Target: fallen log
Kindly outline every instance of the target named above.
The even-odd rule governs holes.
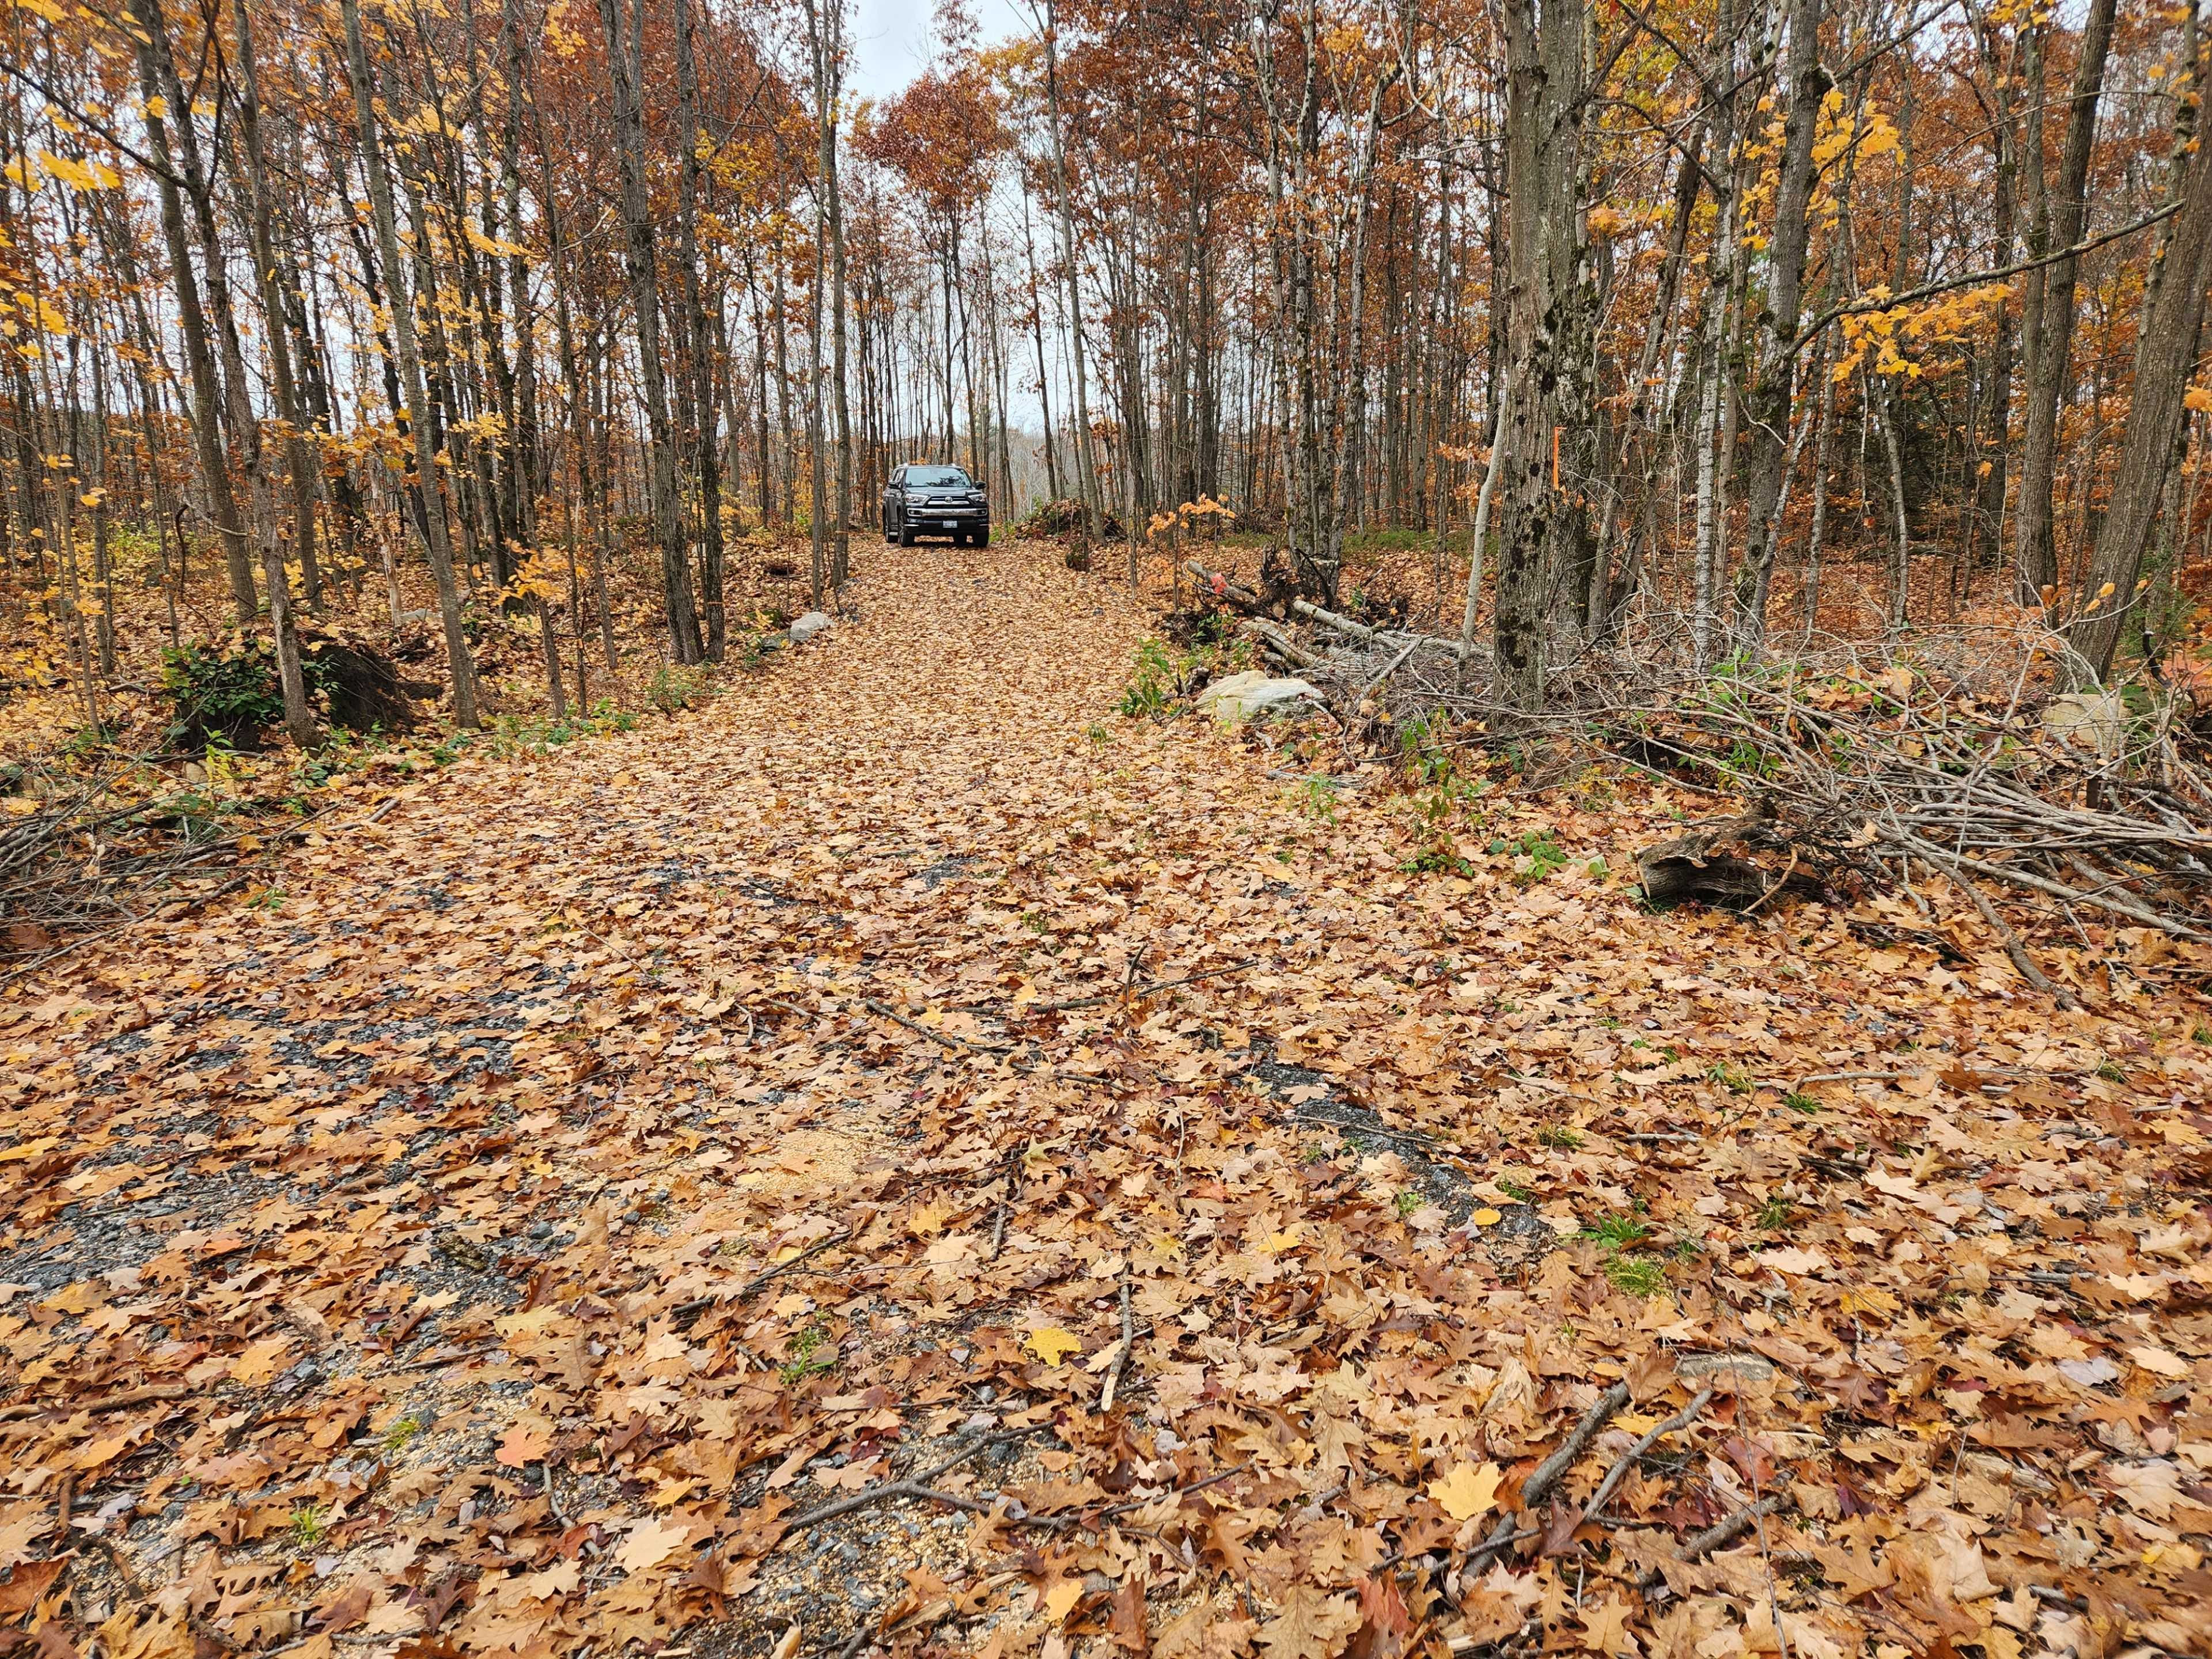
[[[1756,811],[1706,826],[1640,850],[1636,855],[1645,901],[1656,908],[1669,908],[1692,901],[1744,914],[1760,907],[1784,890],[1810,896],[1820,893],[1823,884],[1811,872],[1799,868],[1794,851],[1787,866],[1777,872],[1723,848],[1729,846],[1786,845],[1787,838],[1769,813]]]
[[[1258,607],[1261,602],[1257,595],[1231,580],[1226,574],[1210,570],[1194,559],[1187,563],[1187,569],[1217,598],[1222,598],[1248,610]]]
[[[1245,617],[1240,623],[1240,629],[1291,665],[1302,668],[1319,668],[1323,659],[1292,641],[1279,629],[1261,617]]]

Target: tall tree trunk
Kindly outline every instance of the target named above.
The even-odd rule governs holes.
[[[2078,681],[2102,680],[2108,675],[2124,619],[2140,602],[2138,573],[2160,507],[2181,425],[2203,321],[2207,282],[2212,279],[2212,145],[2199,142],[2185,125],[2194,113],[2185,102],[2176,149],[2197,143],[2182,181],[2181,206],[2163,246],[2154,289],[2148,295],[2136,339],[2133,389],[2122,447],[2085,584],[2093,597],[2067,630],[2077,658],[2070,666]]]
[[[1578,463],[1589,442],[1589,310],[1579,155],[1584,101],[1586,0],[1504,0],[1509,84],[1506,124],[1510,371],[1503,426],[1504,530],[1498,562],[1492,641],[1499,688],[1510,701],[1532,712],[1544,702],[1553,574],[1563,571],[1590,534]]]
[[[249,235],[264,319],[264,343],[280,416],[287,428],[286,454],[295,514],[295,537],[310,604],[320,602],[314,559],[314,478],[302,434],[305,426],[293,378],[270,229],[273,209],[260,122],[261,97],[249,15],[241,0],[234,0],[234,21],[242,87],[239,113],[249,191]],[[271,534],[262,548],[264,578],[268,585],[271,629],[287,732],[301,749],[312,747],[321,737],[309,702],[291,608],[289,579],[281,543]]]
[[[2009,431],[2014,362],[2014,319],[2009,307],[1998,307],[1989,349],[1978,365],[1980,395],[1972,417],[1977,442],[1968,459],[1973,469],[1973,511],[1966,543],[1972,565],[1995,567],[2002,562],[2010,456]],[[2020,144],[2010,65],[1999,58],[1992,30],[1984,25],[1980,33],[1984,64],[1990,68],[1996,115],[1990,130],[1993,179],[1992,259],[2000,268],[2013,261],[2016,232]]]
[[[168,138],[170,121],[189,122],[189,106],[172,108],[167,117],[148,114],[146,128],[185,348],[191,392],[191,424],[202,484],[222,544],[233,603],[240,623],[251,623],[259,608],[252,556],[229,477],[222,430],[222,398],[207,318],[191,261],[180,181]],[[167,101],[167,84],[175,79],[161,0],[131,0],[136,21],[142,94],[149,106]],[[27,479],[26,499],[33,493]]]
[[[1033,331],[1048,495],[1052,500],[1060,499],[1061,495],[1053,429],[1040,295],[1027,185],[1024,179],[1022,185],[1023,219],[1028,280],[1029,313]]]
[[[1068,337],[1074,399],[1079,495],[1083,507],[1086,543],[1099,534],[1097,471],[1092,455],[1081,301],[1062,113],[1059,92],[1056,17],[1053,0],[1044,0],[1044,43],[1047,69],[1046,83],[1063,277],[1066,290]]]
[[[853,497],[852,437],[848,394],[847,264],[837,153],[837,114],[842,92],[842,0],[832,0],[825,6],[806,0],[805,11],[813,64],[817,134],[817,198],[821,211],[817,232],[827,232],[832,389],[837,453],[830,580],[840,589],[848,579]]]
[[[655,232],[647,191],[640,76],[643,74],[643,0],[630,0],[629,27],[624,27],[623,0],[599,0],[607,49],[625,246],[647,422],[648,499],[661,556],[665,618],[672,655],[679,664],[696,664],[704,655],[692,585],[676,475],[676,445],[662,357]]]
[[[2030,603],[2059,580],[2053,521],[2053,492],[2060,435],[2060,409],[2069,373],[2079,256],[2057,259],[2040,276],[2037,332],[2023,342],[2028,362],[2016,550],[2022,603]],[[2112,33],[2116,0],[2088,0],[2059,167],[2042,246],[2032,250],[2038,255],[2072,246],[2081,240],[2087,219],[2087,179],[2105,70]],[[2043,95],[2039,80],[2027,88],[2028,98],[2039,101]],[[2039,149],[2027,160],[2039,172],[2043,160]],[[2039,137],[2040,118],[2030,127]]]
[[[1832,82],[1819,60],[1819,35],[1824,0],[1791,0],[1789,23],[1790,43],[1786,72],[1789,98],[1764,300],[1755,321],[1757,365],[1749,410],[1744,556],[1735,587],[1735,631],[1740,648],[1756,652],[1765,638],[1765,602],[1780,533],[1778,514],[1785,473],[1804,270],[1809,239],[1808,212],[1814,176],[1813,148],[1819,112]]]
[[[703,596],[706,616],[705,655],[712,660],[721,661],[726,650],[726,623],[724,593],[725,548],[720,520],[720,463],[715,428],[718,411],[708,319],[702,295],[696,225],[702,146],[708,141],[699,122],[697,80],[694,54],[694,15],[690,0],[676,0],[676,52],[682,146],[678,200],[682,313],[684,319],[691,404],[696,424],[695,468],[700,498]]]
[[[474,666],[463,625],[428,410],[428,403],[416,339],[410,286],[398,242],[392,192],[382,155],[374,103],[374,81],[361,27],[359,0],[341,0],[349,72],[377,245],[384,270],[395,349],[408,405],[404,416],[413,438],[420,489],[421,528],[426,557],[434,576],[453,691],[456,720],[463,727],[479,725]]]

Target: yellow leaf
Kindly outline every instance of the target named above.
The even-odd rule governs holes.
[[[283,1366],[292,1346],[291,1338],[279,1336],[252,1343],[232,1362],[229,1379],[242,1387],[255,1387],[270,1382]]]
[[[1502,1472],[1495,1462],[1486,1462],[1479,1467],[1466,1463],[1457,1465],[1444,1475],[1428,1483],[1426,1491],[1455,1522],[1463,1522],[1495,1507],[1497,1490],[1502,1477]]]
[[[41,167],[51,176],[76,190],[88,191],[112,188],[121,185],[121,176],[112,169],[96,162],[77,162],[41,149],[36,151],[37,159]]]
[[[463,227],[466,240],[480,252],[501,257],[526,255],[527,250],[520,246],[509,241],[488,236],[474,225],[465,222]]]
[[[1878,1287],[1868,1286],[1845,1291],[1839,1301],[1840,1310],[1848,1314],[1875,1314],[1886,1320],[1901,1312],[1902,1304],[1894,1295]]]
[[[1043,1592],[1041,1600],[1042,1607],[1049,1623],[1057,1624],[1065,1619],[1083,1595],[1083,1581],[1079,1578],[1061,1578]]]
[[[908,1231],[918,1237],[929,1237],[941,1232],[945,1221],[956,1212],[954,1205],[940,1200],[919,1207],[908,1219],[907,1224]]]
[[[1047,1364],[1056,1366],[1061,1364],[1069,1353],[1079,1352],[1082,1346],[1079,1340],[1066,1330],[1054,1327],[1048,1327],[1031,1330],[1024,1345]]]

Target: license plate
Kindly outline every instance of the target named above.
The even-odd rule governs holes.
[[[948,520],[943,521],[943,528],[948,531],[957,530],[957,521]]]

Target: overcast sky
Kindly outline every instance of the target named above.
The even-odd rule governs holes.
[[[933,0],[857,0],[854,16],[852,90],[863,96],[881,100],[894,95],[919,73],[932,54]],[[1012,0],[969,0],[969,10],[978,24],[981,40],[987,45],[1027,28],[1026,16]]]
[[[853,59],[848,87],[859,96],[881,100],[895,96],[926,67],[933,53],[934,0],[856,0],[853,18]],[[1030,30],[1030,14],[1018,0],[968,0],[968,10],[977,24],[979,42],[988,45]],[[1018,375],[1009,399],[1009,420],[1013,428],[1036,432],[1042,430],[1042,404],[1024,378]]]

